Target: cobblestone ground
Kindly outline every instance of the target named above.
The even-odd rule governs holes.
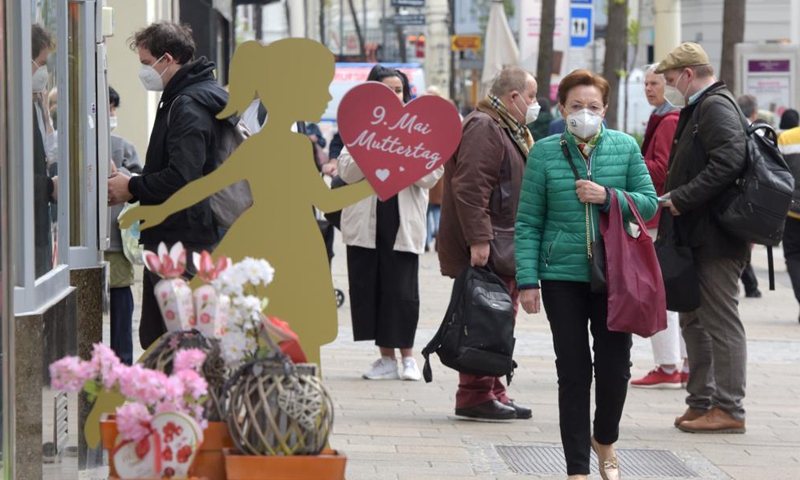
[[[495,445],[559,445],[556,376],[549,329],[544,315],[520,314],[517,324],[517,373],[509,392],[519,403],[533,407],[533,419],[503,424],[456,421],[452,416],[458,374],[433,361],[434,382],[366,381],[360,376],[378,356],[377,349],[368,342],[353,343],[350,330],[349,299],[339,311],[339,339],[323,348],[323,380],[335,399],[336,416],[331,445],[348,455],[347,480],[494,479],[516,479],[524,476],[513,472],[496,452]],[[752,259],[764,296],[760,299],[741,298],[740,311],[748,333],[747,433],[743,435],[693,435],[680,432],[672,426],[673,419],[685,409],[683,390],[629,390],[618,448],[669,449],[703,478],[750,480],[775,479],[800,479],[800,328],[798,313],[780,249],[776,251],[777,288],[774,292],[767,291],[766,250],[756,246]],[[421,258],[420,280],[422,308],[416,344],[419,350],[427,343],[439,325],[449,299],[451,281],[440,276],[435,252]],[[635,338],[632,355],[634,379],[651,370],[653,361],[649,340]],[[348,292],[344,249],[337,236],[333,269],[334,286]],[[566,478],[562,475],[533,478]],[[415,351],[420,366],[423,358]]]

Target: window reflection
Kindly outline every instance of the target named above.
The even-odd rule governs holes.
[[[31,26],[31,50],[32,58],[30,64],[32,75],[31,89],[33,106],[33,149],[34,202],[35,272],[37,278],[53,269],[56,252],[56,217],[55,212],[58,187],[57,164],[58,149],[57,134],[51,117],[50,94],[56,83],[54,54],[56,49],[51,30],[38,22]]]

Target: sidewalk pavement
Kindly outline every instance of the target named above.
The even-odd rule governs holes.
[[[323,348],[322,363],[324,382],[336,402],[334,432],[330,440],[332,447],[347,454],[347,480],[508,479],[530,478],[565,479],[566,475],[540,476],[515,474],[494,449],[499,445],[560,446],[557,401],[557,382],[550,334],[545,314],[528,315],[520,311],[516,328],[518,369],[509,390],[516,402],[533,408],[533,419],[502,423],[481,423],[453,419],[457,374],[433,359],[433,383],[362,380],[361,375],[378,356],[377,348],[369,342],[353,343],[350,322],[345,253],[337,235],[333,268],[334,285],[345,292],[348,298],[339,312],[339,339]],[[686,409],[684,390],[629,389],[617,448],[671,450],[702,478],[748,480],[800,479],[800,326],[798,312],[780,250],[776,250],[777,289],[768,292],[765,248],[755,247],[753,262],[764,296],[760,299],[741,298],[740,311],[748,333],[747,433],[743,435],[694,435],[677,431],[672,420]],[[420,261],[421,312],[415,355],[422,368],[421,349],[435,333],[447,307],[452,281],[440,275],[436,253],[425,254]],[[634,337],[632,378],[637,378],[654,367],[649,340]],[[623,479],[638,478],[627,475],[622,464]],[[134,330],[134,344],[139,342]]]

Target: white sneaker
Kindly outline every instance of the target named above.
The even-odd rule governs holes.
[[[397,360],[389,357],[382,357],[373,363],[371,369],[363,375],[363,378],[371,380],[378,380],[399,379]]]
[[[416,362],[413,357],[405,357],[402,362],[403,364],[403,371],[400,378],[404,380],[417,381],[421,380],[421,374]]]

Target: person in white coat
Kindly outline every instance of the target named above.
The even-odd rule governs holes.
[[[421,374],[412,353],[419,315],[419,286],[418,281],[419,255],[423,253],[426,237],[426,215],[428,203],[428,192],[443,175],[444,168],[440,167],[387,201],[381,201],[374,195],[344,209],[341,218],[342,239],[347,246],[347,256],[354,341],[374,340],[382,355],[362,377],[369,380],[389,379],[420,380]],[[411,98],[407,78],[399,71],[376,65],[369,74],[368,81],[379,81],[392,88],[405,104]],[[349,184],[365,180],[363,174],[345,147],[338,159],[338,173],[343,181]],[[399,349],[402,360],[402,371],[398,372],[396,349]]]

